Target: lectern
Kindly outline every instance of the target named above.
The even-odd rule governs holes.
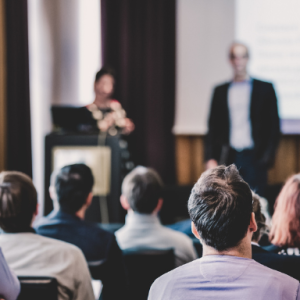
[[[67,164],[84,162],[91,167],[95,178],[94,195],[93,201],[89,209],[87,210],[86,219],[95,222],[106,222],[120,223],[124,221],[124,212],[120,204],[121,182],[121,165],[122,141],[119,135],[113,136],[108,135],[103,138],[96,134],[84,134],[50,133],[45,138],[45,199],[44,214],[46,215],[54,208],[48,192],[51,174],[56,167],[60,167]]]

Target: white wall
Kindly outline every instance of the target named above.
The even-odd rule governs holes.
[[[176,80],[176,103],[175,124],[173,130],[174,134],[205,134],[207,130],[207,120],[209,112],[211,95],[213,86],[231,78],[231,71],[228,61],[228,48],[234,39],[235,29],[235,0],[177,0],[177,35]]]
[[[100,0],[94,0],[28,0],[30,80],[31,117],[32,133],[33,171],[33,181],[38,191],[41,215],[43,209],[44,189],[49,187],[44,187],[44,138],[51,130],[51,121],[50,110],[51,104],[58,104],[83,105],[93,101],[93,83],[95,74],[101,65],[101,42],[100,19]]]

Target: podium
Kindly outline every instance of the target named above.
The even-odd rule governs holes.
[[[110,167],[109,174],[110,178],[107,178],[109,185],[109,193],[105,196],[94,196],[91,206],[88,209],[86,215],[86,220],[97,222],[103,222],[120,223],[124,222],[125,213],[120,204],[121,182],[122,145],[122,141],[119,135],[113,136],[108,135],[102,142],[102,146],[106,146],[105,148],[110,149],[109,162]],[[44,197],[45,201],[44,210],[45,215],[52,211],[53,205],[49,195],[48,188],[50,184],[50,180],[51,174],[54,168],[54,155],[55,149],[63,148],[72,149],[91,149],[99,147],[99,135],[95,134],[74,134],[50,133],[45,138],[45,193]]]

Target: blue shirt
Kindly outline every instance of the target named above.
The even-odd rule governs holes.
[[[268,268],[250,259],[233,256],[223,255],[208,255],[165,274],[156,280],[151,287],[148,300],[181,300],[185,299],[194,300],[204,299],[209,300],[230,300],[234,299],[253,300],[293,300],[300,299],[299,288],[299,282],[293,278],[281,273]]]
[[[116,241],[114,234],[106,231],[97,226],[97,224],[88,222],[81,219],[76,216],[60,210],[58,211],[54,211],[46,217],[40,219],[35,226],[36,232],[41,235],[52,238],[64,241],[75,245],[81,249],[85,257],[88,262],[101,261],[105,261],[105,272],[101,272],[100,278],[94,278],[102,280],[103,284],[103,294],[109,294],[111,298],[120,296],[126,288],[126,277],[123,262],[122,253]],[[115,282],[118,281],[120,289],[115,289]]]

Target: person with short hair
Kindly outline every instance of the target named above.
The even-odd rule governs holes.
[[[56,277],[58,284],[58,300],[68,299],[77,300],[85,299],[90,300],[94,299],[94,295],[91,283],[91,279],[85,259],[80,249],[70,244],[37,235],[32,227],[32,223],[37,213],[37,193],[31,179],[26,175],[20,172],[8,171],[0,172],[0,226],[4,233],[0,235],[0,246],[7,261],[12,270],[19,276],[45,276]]]
[[[161,179],[157,172],[149,168],[138,166],[125,177],[122,186],[122,194],[120,200],[122,205],[128,212],[126,219],[125,225],[115,233],[116,237],[121,249],[140,248],[165,249],[173,248],[175,256],[175,265],[180,266],[197,258],[192,240],[184,234],[165,227],[161,225],[158,215],[163,203],[162,194],[162,190],[163,184]]]
[[[279,143],[280,131],[280,125],[278,112],[277,97],[272,83],[259,80],[250,76],[247,69],[249,61],[249,50],[247,46],[240,42],[235,42],[230,46],[229,53],[229,61],[233,71],[233,77],[231,81],[222,84],[215,87],[212,97],[208,126],[208,133],[206,137],[205,148],[206,168],[216,167],[219,163],[228,165],[234,163],[238,168],[242,177],[250,186],[254,191],[263,197],[267,184],[267,170],[274,164],[276,151]]]
[[[123,264],[122,253],[113,234],[100,228],[97,224],[88,222],[84,220],[85,214],[92,201],[93,195],[92,189],[94,184],[94,178],[91,169],[84,164],[72,164],[55,171],[51,177],[51,185],[49,189],[50,194],[56,208],[47,216],[42,218],[35,224],[35,228],[38,234],[48,237],[54,238],[74,245],[80,248],[85,256],[86,260],[91,263],[100,262],[105,262],[105,272],[101,272],[98,279],[102,280],[103,286],[102,295],[103,299],[116,299],[126,294],[127,284],[124,265]],[[118,289],[115,288],[115,281],[118,281]]]
[[[226,166],[221,166],[210,169],[203,173],[193,188],[188,203],[188,208],[192,223],[192,230],[194,234],[201,242],[203,246],[203,257],[163,275],[154,282],[149,293],[149,300],[188,299],[228,299],[259,300],[300,299],[299,282],[293,278],[268,268],[251,259],[251,241],[253,233],[257,230],[257,226],[252,208],[252,194],[248,185],[241,177],[235,165]]]

